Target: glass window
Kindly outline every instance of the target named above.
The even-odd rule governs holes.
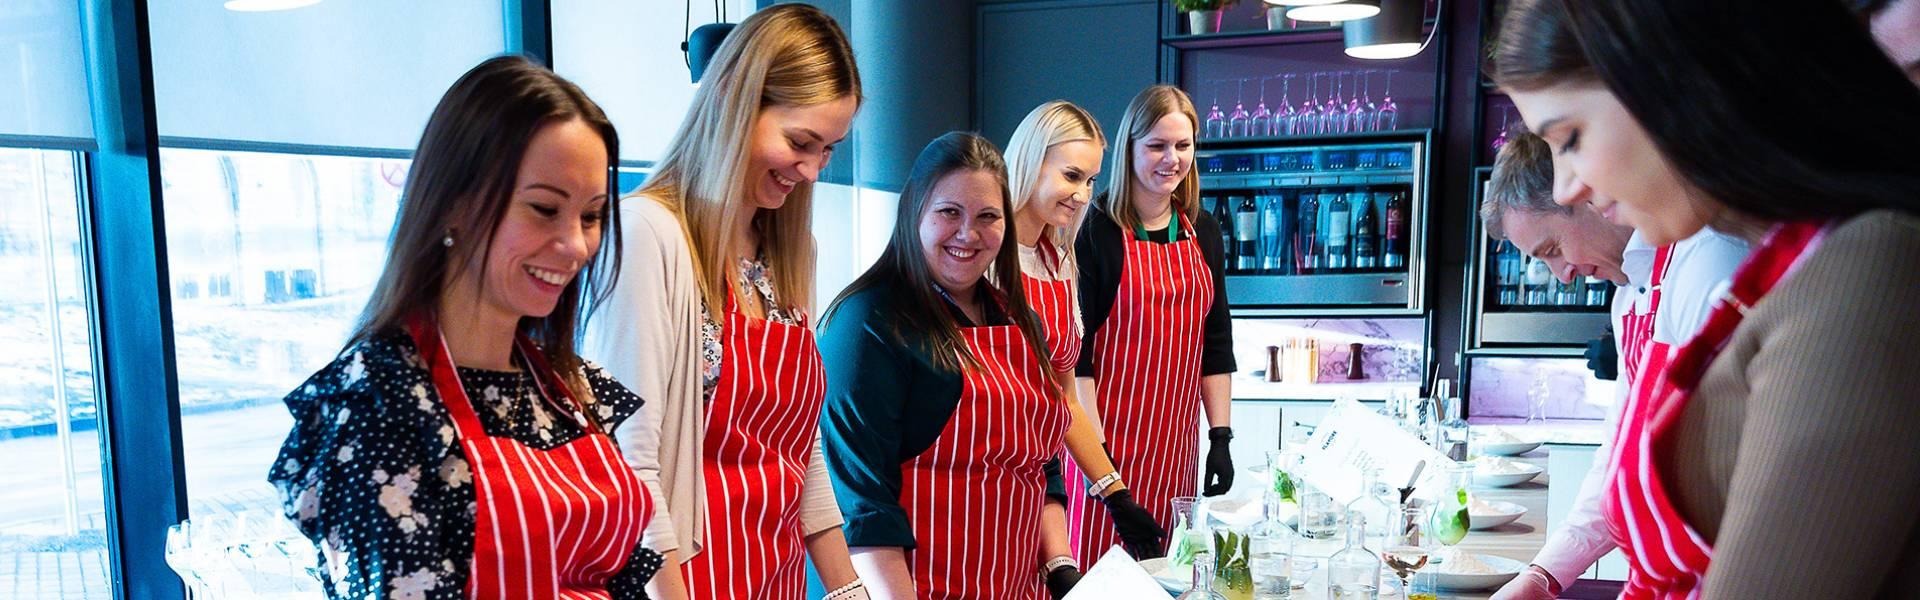
[[[88,280],[80,236],[78,156],[66,151],[0,148],[0,272],[8,273],[8,285],[0,286],[0,393],[0,515],[0,588],[10,599],[110,599],[103,496],[101,443],[98,437]]]
[[[197,150],[166,148],[161,152],[175,344],[179,375],[185,467],[192,518],[258,510],[276,513],[278,500],[265,475],[292,423],[280,399],[338,353],[383,267],[386,247],[409,162],[403,160]]]
[[[466,0],[413,0],[402,2],[324,2],[290,10],[259,12],[228,11],[220,1],[149,2],[154,89],[159,131],[161,136],[361,148],[413,149],[436,102],[457,77],[482,60],[505,51],[503,3]]]
[[[0,134],[30,136],[81,138],[92,137],[79,2],[71,0],[0,1]]]
[[[550,6],[554,70],[582,87],[608,114],[620,133],[622,161],[658,161],[686,113],[697,87],[691,82],[685,56],[680,46],[689,26],[696,27],[718,20],[713,2],[675,4],[663,11],[658,4],[588,0],[553,0]],[[753,0],[724,0],[724,10],[729,21],[737,23],[752,12]]]

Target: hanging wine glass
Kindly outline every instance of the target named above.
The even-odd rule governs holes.
[[[1294,123],[1297,117],[1297,112],[1290,99],[1290,82],[1296,76],[1290,72],[1281,76],[1283,80],[1283,96],[1280,102],[1281,110],[1274,118],[1272,135],[1294,135]]]
[[[1495,137],[1492,142],[1492,149],[1494,153],[1498,153],[1502,147],[1508,143],[1509,139],[1509,126],[1510,108],[1502,106],[1502,117],[1500,127]]]
[[[1394,130],[1398,128],[1397,117],[1398,109],[1397,104],[1393,99],[1391,93],[1391,86],[1393,75],[1397,70],[1387,69],[1386,87],[1384,92],[1382,105],[1378,112],[1379,130]]]
[[[1310,135],[1316,132],[1316,125],[1318,73],[1310,73],[1306,100],[1302,104],[1296,118],[1293,129],[1293,135]]]
[[[1273,114],[1265,102],[1265,85],[1270,77],[1260,76],[1259,99],[1250,121],[1250,135],[1259,136],[1269,136],[1274,135],[1272,130]]]
[[[1239,78],[1237,82],[1236,103],[1235,107],[1229,118],[1228,135],[1235,137],[1246,137],[1250,135],[1250,114],[1244,106],[1244,88],[1245,78]]]
[[[1362,79],[1362,94],[1364,98],[1361,102],[1357,130],[1364,131],[1376,131],[1378,106],[1371,98],[1370,89],[1371,73],[1377,71],[1369,69],[1359,72]]]
[[[1335,79],[1334,94],[1332,101],[1332,110],[1330,116],[1329,130],[1334,133],[1345,133],[1349,130],[1346,118],[1346,102],[1344,98],[1344,87],[1345,79],[1340,71],[1329,74]]]
[[[1354,79],[1355,87],[1351,89],[1345,113],[1346,130],[1350,132],[1357,132],[1364,131],[1360,121],[1363,113],[1357,76]],[[1347,72],[1346,75],[1354,76],[1356,72]]]
[[[1323,134],[1336,132],[1337,122],[1336,115],[1340,113],[1335,86],[1321,86],[1329,93],[1317,110],[1316,121],[1316,133]],[[1322,73],[1330,78],[1333,73]]]
[[[1215,79],[1212,105],[1206,118],[1204,135],[1209,138],[1223,138],[1226,125],[1225,120],[1225,115],[1221,110],[1218,101],[1220,82]]]

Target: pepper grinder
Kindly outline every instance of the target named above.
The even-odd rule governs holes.
[[[1352,380],[1357,380],[1366,379],[1363,369],[1363,344],[1359,343],[1352,343],[1350,346],[1350,356],[1347,379]]]
[[[1279,382],[1283,381],[1283,375],[1281,367],[1281,348],[1278,346],[1269,346],[1266,348],[1267,354],[1267,366],[1265,380],[1269,382]]]

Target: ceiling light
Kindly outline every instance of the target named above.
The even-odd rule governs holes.
[[[1339,22],[1359,20],[1372,17],[1380,12],[1380,0],[1347,0],[1339,3],[1304,6],[1297,6],[1289,9],[1286,13],[1287,18],[1296,20],[1322,22]]]

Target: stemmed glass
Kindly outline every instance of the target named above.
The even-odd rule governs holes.
[[[1496,136],[1492,142],[1492,149],[1496,154],[1509,140],[1509,126],[1510,108],[1502,106],[1502,116],[1500,128]]]
[[[1359,82],[1357,77],[1354,78],[1355,88],[1351,91],[1346,111],[1347,130],[1351,132],[1358,132],[1366,130],[1361,120],[1364,115],[1360,98]],[[1348,72],[1347,75],[1357,75],[1353,72]]]
[[[1281,111],[1276,115],[1272,125],[1274,135],[1293,135],[1297,112],[1290,100],[1290,82],[1296,76],[1291,73],[1283,74],[1283,96],[1280,102]]]
[[[1397,70],[1388,69],[1387,73],[1386,86],[1381,107],[1377,113],[1377,121],[1376,130],[1397,130],[1397,119],[1398,107],[1391,95],[1391,84],[1393,75]]]
[[[1431,541],[1427,533],[1425,508],[1416,506],[1402,505],[1394,521],[1388,525],[1387,542],[1381,553],[1384,562],[1400,580],[1403,598],[1412,599],[1411,577],[1429,563]]]
[[[1293,135],[1309,135],[1317,133],[1317,92],[1319,73],[1309,73],[1309,86],[1307,92],[1307,98],[1302,104],[1296,118],[1293,129]]]
[[[1271,77],[1261,76],[1260,81],[1260,95],[1257,107],[1253,113],[1249,126],[1251,135],[1264,136],[1274,135],[1273,129],[1273,114],[1265,102],[1265,84]]]
[[[1218,100],[1220,82],[1215,79],[1212,105],[1206,118],[1204,135],[1209,138],[1219,138],[1224,137],[1225,123],[1225,115],[1220,108]]]
[[[1377,130],[1377,119],[1378,105],[1371,100],[1370,89],[1371,74],[1377,71],[1369,69],[1360,72],[1363,82],[1362,88],[1364,99],[1361,103],[1361,110],[1358,121],[1361,131],[1372,131]]]
[[[1335,93],[1331,102],[1332,110],[1329,116],[1330,120],[1329,128],[1332,133],[1346,133],[1348,129],[1347,114],[1343,97],[1345,78],[1343,72],[1334,72],[1330,74],[1335,80]]]
[[[1244,88],[1245,78],[1239,78],[1237,82],[1236,103],[1235,107],[1229,118],[1228,135],[1236,137],[1245,137],[1250,135],[1249,125],[1250,121],[1250,114],[1244,106]]]
[[[1334,86],[1323,86],[1324,90],[1329,92],[1328,96],[1318,109],[1316,116],[1316,133],[1323,134],[1337,132],[1335,115],[1340,112]],[[1330,78],[1333,73],[1322,73]]]

